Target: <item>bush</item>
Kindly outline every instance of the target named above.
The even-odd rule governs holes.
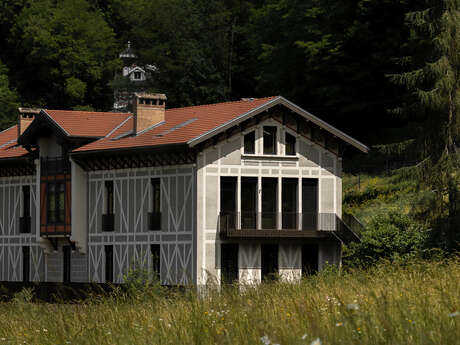
[[[343,261],[345,266],[366,267],[374,264],[383,259],[403,263],[408,260],[421,255],[427,238],[427,230],[408,216],[397,211],[392,210],[387,212],[378,214],[372,217],[368,225],[361,235],[361,242],[351,244],[345,248]]]

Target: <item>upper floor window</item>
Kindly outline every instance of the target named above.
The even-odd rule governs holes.
[[[152,213],[148,214],[149,219],[148,220],[149,224],[148,225],[150,230],[161,230],[161,183],[160,178],[151,178],[152,194]]]
[[[295,147],[296,145],[296,137],[286,132],[285,137],[285,154],[288,155],[295,155],[296,153]]]
[[[263,153],[266,154],[270,154],[274,155],[277,154],[277,127],[275,126],[264,126],[263,129]]]
[[[255,152],[255,131],[252,131],[244,136],[244,153],[247,154],[254,154]]]
[[[141,72],[134,72],[134,79],[138,80],[141,79]]]
[[[65,193],[64,182],[55,182],[51,183],[48,183],[47,190],[47,224],[60,224],[64,223],[65,211]]]
[[[114,214],[114,196],[113,181],[105,181],[105,185],[106,209],[106,214]]]
[[[23,197],[23,216],[25,217],[29,217],[30,215],[30,186],[24,186],[22,187]]]

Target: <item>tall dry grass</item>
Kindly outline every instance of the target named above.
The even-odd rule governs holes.
[[[415,262],[404,267],[381,265],[368,271],[352,271],[340,274],[326,272],[294,284],[276,283],[245,289],[244,294],[234,288],[225,290],[220,293],[211,290],[204,296],[199,297],[193,290],[178,293],[140,293],[130,297],[122,294],[90,299],[79,304],[35,304],[20,296],[13,302],[0,304],[0,344],[205,344],[310,344],[319,338],[322,344],[441,344],[454,345],[460,342],[460,260],[454,259],[444,262]]]

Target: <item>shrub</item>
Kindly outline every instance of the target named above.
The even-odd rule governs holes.
[[[406,215],[393,210],[383,213],[383,212],[371,217],[368,225],[361,235],[361,243],[353,243],[346,247],[344,253],[344,262],[345,266],[352,266],[365,267],[375,264],[378,260],[386,259],[403,263],[407,260],[418,256],[422,253],[427,237],[427,232],[425,228]]]

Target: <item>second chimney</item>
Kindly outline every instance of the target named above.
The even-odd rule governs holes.
[[[165,94],[158,94],[138,93],[134,93],[134,132],[137,134],[142,131],[152,126],[165,120],[165,104],[167,98]]]
[[[18,119],[17,124],[18,134],[18,138],[23,133],[32,122],[37,114],[40,112],[40,109],[28,108],[20,108],[22,107],[18,108]]]

